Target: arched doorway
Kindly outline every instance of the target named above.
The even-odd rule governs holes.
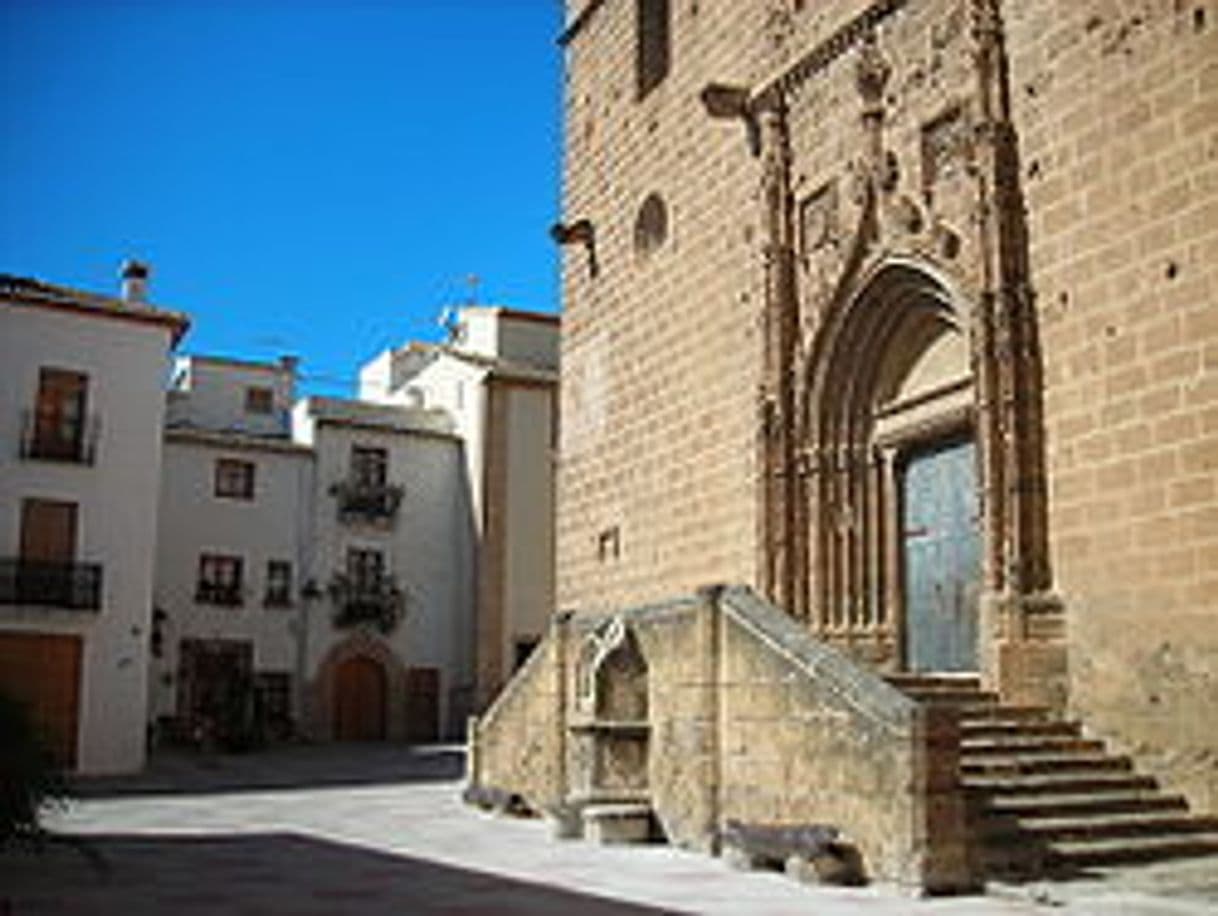
[[[918,670],[975,670],[978,666],[978,599],[982,557],[975,412],[975,388],[970,345],[970,310],[933,275],[907,263],[880,266],[845,307],[831,315],[819,331],[808,364],[804,424],[806,467],[802,488],[807,515],[803,589],[813,629],[865,660],[884,667]]]
[[[341,741],[371,741],[384,740],[386,736],[386,707],[387,679],[383,667],[376,661],[365,655],[353,655],[338,663],[334,672],[333,705],[334,737]]]

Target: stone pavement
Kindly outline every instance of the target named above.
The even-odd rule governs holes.
[[[728,914],[1016,914],[1033,912],[1187,914],[1218,913],[1218,861],[1122,872],[1106,880],[1008,889],[983,897],[914,900],[882,888],[838,889],[804,887],[780,875],[735,872],[714,858],[665,847],[598,847],[578,841],[553,841],[541,821],[494,817],[463,806],[459,800],[460,749],[348,746],[292,749],[238,757],[162,757],[141,777],[83,783],[80,800],[47,820],[60,836],[83,845],[57,841],[41,853],[12,851],[0,857],[0,915],[97,914],[197,916],[203,914],[318,916],[325,914],[588,914],[705,913]],[[96,853],[106,862],[100,871],[90,857]]]

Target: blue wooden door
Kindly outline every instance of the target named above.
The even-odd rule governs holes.
[[[907,668],[912,671],[968,671],[978,669],[977,654],[980,544],[974,442],[947,444],[916,454],[906,468],[903,487]]]

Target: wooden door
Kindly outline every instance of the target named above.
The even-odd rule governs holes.
[[[941,445],[915,455],[907,466],[903,485],[906,631],[906,663],[910,671],[966,671],[977,670],[978,606],[981,547],[976,480],[974,442],[968,441]]]
[[[339,741],[376,741],[385,739],[386,677],[381,665],[366,656],[354,656],[339,663],[335,669],[334,692],[334,736]]]
[[[32,717],[46,748],[60,766],[71,767],[76,764],[81,670],[81,640],[78,636],[23,633],[0,633],[0,692],[26,706]]]
[[[69,563],[75,560],[76,530],[76,503],[30,499],[22,501],[21,540],[20,557],[25,561],[48,563]]]
[[[410,668],[407,673],[407,696],[406,700],[407,708],[406,728],[408,740],[418,742],[436,741],[439,737],[439,671],[434,668]]]

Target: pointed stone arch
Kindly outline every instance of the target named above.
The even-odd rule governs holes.
[[[898,536],[900,514],[899,481],[901,462],[912,447],[943,437],[971,438],[974,430],[975,377],[970,340],[974,309],[943,274],[917,261],[889,258],[872,267],[823,319],[808,354],[799,415],[803,520],[796,530],[806,539],[796,550],[802,559],[797,594],[816,632],[845,643],[875,664],[899,663],[902,619],[901,571]]]

